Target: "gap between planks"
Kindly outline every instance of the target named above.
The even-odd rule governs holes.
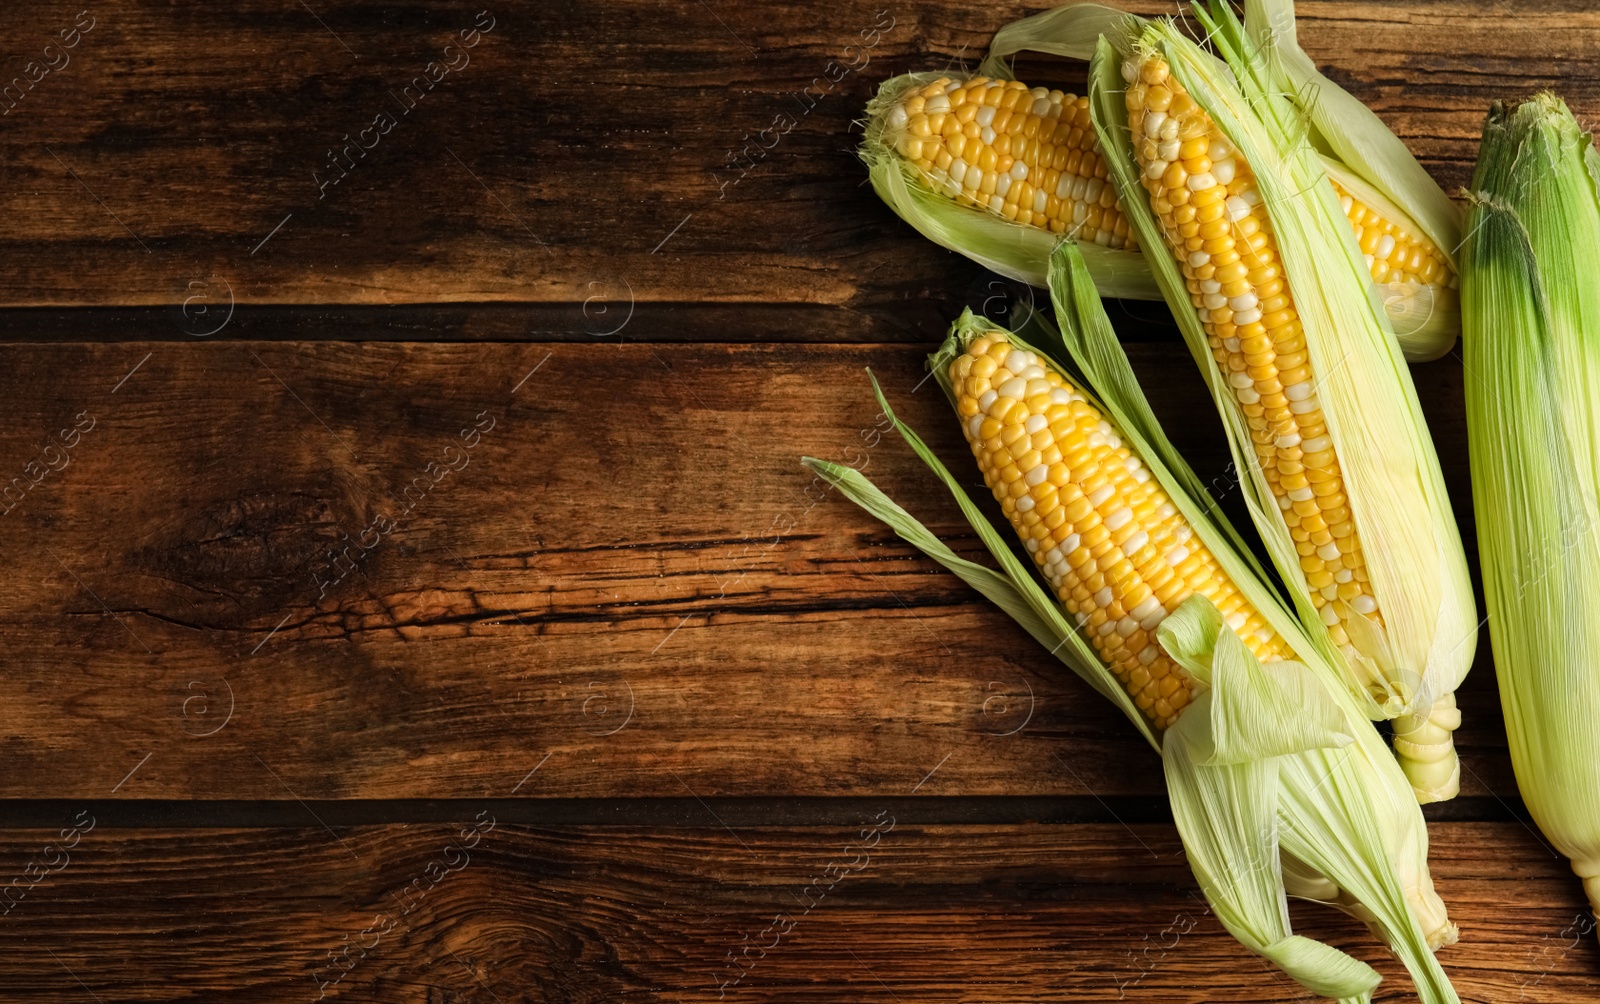
[[[899,796],[759,796],[717,797],[410,799],[352,799],[299,801],[292,799],[212,800],[174,799],[0,799],[0,815],[8,829],[58,826],[60,820],[86,808],[100,825],[115,828],[266,828],[347,827],[458,822],[486,809],[508,824],[563,826],[607,825],[706,828],[721,825],[744,827],[847,827],[879,810],[886,810],[905,823],[916,825],[1117,824],[1169,824],[1173,818],[1165,798],[1134,796]],[[1429,822],[1526,822],[1529,817],[1520,799],[1504,800],[1490,796],[1467,796],[1423,808]]]

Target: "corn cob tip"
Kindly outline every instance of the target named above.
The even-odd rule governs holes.
[[[1435,890],[1430,874],[1424,872],[1421,877],[1424,884],[1423,888],[1411,888],[1406,891],[1407,901],[1424,934],[1428,948],[1434,951],[1459,942],[1459,927],[1449,919],[1444,903]]]
[[[1416,877],[1415,883],[1406,885],[1403,891],[1410,912],[1417,921],[1429,950],[1435,951],[1459,941],[1459,929],[1449,918],[1446,906],[1435,890],[1430,874],[1425,871]],[[1315,874],[1308,879],[1297,876],[1294,882],[1287,882],[1290,873],[1285,869],[1286,886],[1291,896],[1327,903],[1363,922],[1380,940],[1385,938],[1383,924],[1371,908],[1346,890],[1338,888],[1330,880]]]

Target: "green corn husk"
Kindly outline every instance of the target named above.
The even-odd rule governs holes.
[[[1356,191],[1368,204],[1376,192],[1392,207],[1405,207],[1404,213],[1456,267],[1455,250],[1461,242],[1462,212],[1424,170],[1407,148],[1368,107],[1320,73],[1298,43],[1293,0],[1244,0],[1245,28],[1265,57],[1282,91],[1302,110],[1309,121],[1309,139],[1331,165],[1342,167],[1348,174],[1336,174],[1336,180],[1350,189],[1355,178],[1370,191]],[[1459,306],[1440,304],[1440,322],[1447,319],[1455,325],[1437,324],[1431,327],[1449,337],[1437,354],[1446,352],[1459,330]]]
[[[1395,720],[1395,749],[1421,802],[1449,799],[1459,791],[1459,764],[1451,735],[1460,722],[1453,695],[1473,661],[1477,619],[1465,555],[1425,420],[1388,319],[1319,156],[1306,139],[1301,109],[1278,92],[1274,71],[1230,11],[1218,2],[1211,13],[1192,9],[1227,62],[1226,68],[1168,22],[1146,22],[1134,36],[1102,36],[1090,69],[1090,112],[1131,225],[1214,397],[1243,480],[1244,500],[1308,632],[1328,661],[1341,668],[1351,694],[1373,719]],[[1280,267],[1294,298],[1316,387],[1384,625],[1353,616],[1350,645],[1336,644],[1319,617],[1293,540],[1255,453],[1245,416],[1216,360],[1178,266],[1167,249],[1126,141],[1128,130],[1121,65],[1134,51],[1155,52],[1251,167],[1278,246]]]
[[[1063,242],[1052,259],[1050,278],[1060,332],[1036,318],[1012,342],[1052,359],[1040,346],[1051,340],[1063,346],[1075,365],[1052,364],[1107,416],[1244,596],[1304,661],[1258,662],[1206,598],[1191,595],[1156,628],[1160,645],[1204,686],[1171,727],[1159,736],[1041,580],[916,434],[897,420],[874,380],[879,403],[917,455],[940,477],[999,566],[998,571],[961,558],[854,469],[809,458],[804,462],[850,498],[1001,607],[1065,665],[1118,707],[1162,756],[1171,804],[1189,861],[1213,911],[1234,936],[1315,993],[1352,1003],[1369,1001],[1380,977],[1364,963],[1290,931],[1286,895],[1324,900],[1365,920],[1406,965],[1426,1003],[1459,1000],[1430,950],[1456,937],[1428,874],[1426,829],[1406,779],[1334,670],[1266,582],[1254,560],[1162,432],[1111,329],[1078,246]],[[928,363],[949,396],[948,363],[973,339],[998,327],[968,312]]]
[[[1276,85],[1300,106],[1310,138],[1331,176],[1360,201],[1428,236],[1455,268],[1453,250],[1460,240],[1460,213],[1404,146],[1368,108],[1320,74],[1297,45],[1292,0],[1246,0],[1246,26],[1268,57]],[[914,167],[895,155],[886,115],[907,89],[926,85],[944,74],[910,73],[885,82],[867,108],[866,137],[861,150],[876,192],[897,214],[930,239],[1008,277],[1042,287],[1054,235],[948,199],[929,189]],[[1084,60],[1091,58],[1101,35],[1124,36],[1138,32],[1146,21],[1123,11],[1094,3],[1073,3],[1013,22],[998,30],[977,73],[996,79],[1014,79],[1007,60],[1020,52],[1031,51]],[[1405,356],[1414,362],[1435,359],[1450,351],[1460,328],[1456,291],[1397,281],[1377,288]],[[1140,251],[1099,247],[1086,242],[1082,251],[1102,295],[1138,299],[1163,298]]]
[[[1546,93],[1510,112],[1496,103],[1485,124],[1462,255],[1465,391],[1473,492],[1490,635],[1514,771],[1534,821],[1581,877],[1591,905],[1600,914],[1600,727],[1600,624],[1592,605],[1600,580],[1600,410],[1600,161],[1592,142],[1560,99]]]

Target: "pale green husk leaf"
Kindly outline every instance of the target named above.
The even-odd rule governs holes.
[[[1298,44],[1293,0],[1244,0],[1245,25],[1287,91],[1310,119],[1313,142],[1324,148],[1369,185],[1383,193],[1391,207],[1405,206],[1407,215],[1455,266],[1455,251],[1461,241],[1461,211],[1423,169],[1402,141],[1363,103],[1320,73]]]
[[[1209,601],[1195,595],[1185,602],[1157,627],[1160,644],[1183,667],[1210,687],[1210,699],[1205,716],[1181,716],[1205,718],[1208,728],[1183,732],[1189,753],[1199,766],[1231,766],[1326,747],[1344,747],[1354,740],[1339,730],[1343,723],[1341,709],[1301,663],[1275,662],[1270,670],[1255,659],[1233,631],[1227,630],[1219,612]]]
[[[1059,618],[1039,614],[1040,605],[1027,595],[1029,587],[1038,588],[1030,579],[1020,585],[1007,575],[961,557],[885,495],[859,471],[844,465],[807,457],[802,461],[842,494],[887,525],[906,541],[966,582],[1014,619],[1039,642],[1058,654],[1066,664],[1098,689],[1102,689],[1104,672],[1091,668],[1095,661],[1090,653],[1079,652],[1069,641],[1076,633],[1066,630]]]
[[[1008,60],[1017,53],[1031,51],[1086,61],[1091,58],[1098,38],[1103,34],[1138,31],[1145,19],[1115,8],[1086,2],[1058,7],[1009,23],[996,32],[985,57],[978,70],[978,75],[999,79],[1014,79]]]
[[[1368,1001],[1381,978],[1369,966],[1329,946],[1290,933],[1280,861],[1280,766],[1294,754],[1349,745],[1352,738],[1337,731],[1342,713],[1304,667],[1290,661],[1262,667],[1204,597],[1192,596],[1157,628],[1162,646],[1196,676],[1212,683],[1164,736],[1163,759],[1174,816],[1190,864],[1216,916],[1239,941],[1270,960],[1315,993],[1345,1001]],[[1311,701],[1304,713],[1292,703],[1299,697]]]
[[[1600,730],[1600,623],[1593,606],[1600,584],[1600,307],[1600,198],[1596,192],[1593,143],[1560,100],[1546,94],[1508,113],[1497,105],[1486,122],[1462,256],[1465,386],[1473,492],[1489,626],[1513,766],[1525,801],[1539,827],[1584,880],[1591,903],[1600,909]]]

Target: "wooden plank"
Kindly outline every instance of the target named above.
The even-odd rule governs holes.
[[[838,793],[911,786],[961,744],[969,755],[950,758],[954,790],[991,788],[1017,765],[977,752],[1026,721],[1026,688],[1061,694],[1030,642],[850,507],[823,500],[797,463],[801,452],[855,459],[913,484],[914,458],[885,444],[869,451],[859,433],[876,425],[861,369],[870,362],[906,391],[919,381],[912,352],[733,348],[211,344],[162,353],[141,345],[8,348],[18,416],[3,450],[19,469],[42,434],[86,406],[98,419],[66,470],[50,477],[9,515],[21,525],[2,545],[14,568],[7,605],[15,661],[3,687],[17,700],[8,794],[103,795],[153,748],[161,752],[119,794],[139,797],[318,797],[506,794],[547,753],[558,756],[524,794]],[[320,603],[318,554],[400,507],[394,498],[485,408],[498,417],[466,469],[442,482]],[[1073,767],[1093,786],[1104,770],[1123,770],[1136,741],[1091,702],[1060,699],[1032,727],[1113,737]],[[193,695],[231,691],[237,708],[226,729],[202,743],[217,713]],[[83,374],[70,390],[25,379],[36,372]],[[843,733],[842,757],[818,756],[819,737]],[[928,507],[930,519],[951,525],[953,511]],[[924,418],[942,407],[924,390]]]
[[[9,796],[196,798],[503,797],[549,755],[521,797],[899,794],[924,779],[923,794],[1160,795],[1159,764],[1125,724],[997,611],[852,506],[821,491],[797,462],[803,452],[859,465],[965,554],[980,550],[952,504],[897,438],[883,438],[862,370],[871,365],[903,413],[959,471],[965,451],[945,405],[911,347],[198,342],[0,347],[0,387],[15,419],[0,430],[0,455],[13,477],[48,458],[46,441],[85,417],[67,466],[13,502],[0,543],[0,638],[8,655],[0,699],[9,712],[0,793]],[[1140,370],[1201,477],[1227,490],[1228,470],[1206,400],[1181,346],[1134,346]],[[1468,794],[1514,796],[1486,647],[1464,694]],[[1458,496],[1466,499],[1457,363],[1418,369]],[[459,430],[494,421],[468,453]]]
[[[226,286],[196,287],[189,302],[159,307],[0,308],[0,340],[7,342],[62,342],[163,341],[189,345],[200,339],[262,341],[475,341],[603,344],[628,341],[716,343],[824,343],[843,344],[924,343],[947,328],[964,307],[985,308],[989,317],[1006,318],[1013,303],[1043,304],[1044,292],[1004,279],[973,265],[964,281],[948,289],[928,292],[914,303],[868,301],[854,307],[786,303],[670,304],[638,301],[625,283],[596,282],[583,302],[535,304],[495,303],[287,306],[232,302]],[[1163,304],[1109,301],[1123,337],[1136,341],[1176,340],[1179,336]]]
[[[936,0],[911,7],[854,1],[829,6],[826,19],[805,5],[614,2],[603,7],[541,0],[445,14],[415,0],[387,5],[378,19],[363,6],[252,0],[197,18],[185,7],[114,2],[95,8],[71,49],[43,49],[73,27],[81,6],[50,0],[5,23],[11,70],[37,64],[4,101],[0,154],[9,181],[0,195],[0,302],[11,305],[180,304],[200,290],[225,290],[247,303],[380,303],[502,301],[582,304],[599,285],[628,290],[639,302],[808,303],[875,318],[976,281],[980,273],[898,224],[863,184],[852,125],[878,81],[903,71],[972,65],[996,27],[1030,8]],[[1586,59],[1600,41],[1600,16],[1578,0],[1486,4],[1441,0],[1399,11],[1384,2],[1301,2],[1305,46],[1338,80],[1375,107],[1448,186],[1464,184],[1487,103],[1557,86],[1583,116],[1600,110],[1600,91]],[[1083,79],[1081,65],[1051,70],[1065,84]],[[1135,11],[1168,14],[1170,3],[1137,2]],[[432,65],[438,84],[405,89]],[[458,33],[493,26],[466,48]]]
[[[231,1002],[337,999],[461,1001],[560,1000],[1004,1001],[1287,1002],[1310,998],[1233,941],[1204,907],[1170,825],[920,826],[877,811],[848,826],[724,829],[707,817],[703,829],[524,827],[469,813],[451,825],[213,831],[88,829],[62,859],[56,829],[0,831],[0,860],[11,873],[45,872],[43,882],[10,886],[15,904],[0,921],[0,951],[12,995],[40,1001],[204,999]],[[1577,880],[1518,824],[1436,824],[1433,872],[1464,938],[1440,956],[1465,1001],[1596,1001],[1592,973],[1599,959]],[[1371,962],[1385,977],[1379,1001],[1412,1000],[1403,972],[1359,924],[1318,906],[1295,905],[1295,927]],[[87,826],[90,816],[68,813],[61,827]]]

